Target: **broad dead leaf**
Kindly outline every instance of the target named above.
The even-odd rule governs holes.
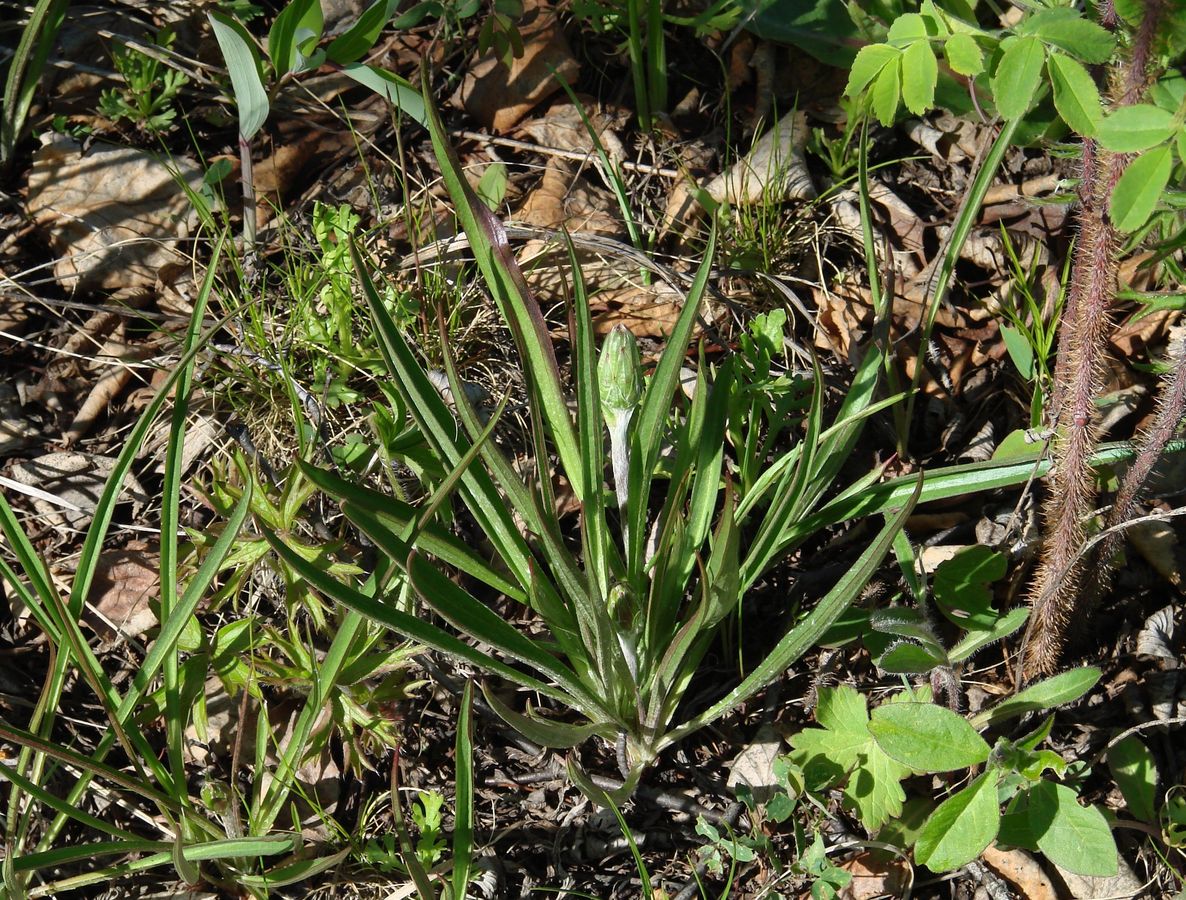
[[[1129,541],[1139,554],[1169,583],[1181,591],[1183,587],[1182,564],[1184,554],[1171,522],[1152,520],[1133,524],[1125,531]]]
[[[573,103],[554,102],[544,115],[523,121],[516,130],[521,136],[530,138],[544,148],[584,152],[593,155],[596,151],[592,135],[577,107]],[[625,158],[625,148],[615,130],[623,124],[626,114],[621,110],[604,110],[594,97],[581,97],[586,116],[593,131],[609,158],[614,161]]]
[[[1172,604],[1156,611],[1146,619],[1136,638],[1136,655],[1167,660],[1172,667],[1177,667],[1179,660],[1174,638],[1175,630],[1174,617],[1175,605]]]
[[[852,880],[837,895],[844,900],[872,900],[879,897],[889,896],[894,897],[902,895],[911,882],[911,867],[906,861],[896,856],[888,860],[880,859],[872,853],[866,853],[843,862],[840,867],[852,874]]]
[[[589,233],[616,236],[623,230],[620,218],[616,215],[616,204],[608,191],[594,187],[581,177],[573,175],[571,166],[563,160],[555,158],[548,161],[542,180],[526,198],[514,218],[523,224],[552,229],[564,229],[572,233]]]
[[[560,89],[557,77],[572,84],[581,68],[573,55],[554,9],[544,4],[530,5],[518,25],[524,48],[524,54],[506,66],[492,52],[480,58],[470,67],[452,100],[472,116],[497,132],[505,132],[511,129],[539,103]]]
[[[131,381],[134,373],[130,367],[118,366],[106,373],[94,384],[62,438],[63,447],[70,448],[89,431],[106,412],[114,399]]]
[[[591,298],[594,329],[599,334],[607,334],[618,324],[626,325],[639,337],[664,338],[672,332],[679,317],[684,299],[682,294],[665,282],[660,281],[649,285],[634,285],[601,291]]]
[[[96,633],[105,640],[114,641],[122,635],[126,637],[139,636],[158,622],[149,604],[160,596],[159,555],[145,550],[128,549],[101,553],[93,586],[87,619]]]
[[[177,240],[187,236],[197,217],[178,181],[183,179],[195,191],[201,184],[201,171],[187,160],[166,161],[138,149],[97,143],[84,154],[79,143],[64,135],[47,135],[34,157],[29,183],[28,213],[61,255],[53,270],[59,282],[67,288],[95,287],[109,289],[153,286],[160,267],[183,259],[174,249]]]
[[[757,802],[764,803],[778,785],[778,780],[775,775],[773,765],[782,747],[782,739],[771,725],[763,725],[753,739],[738,755],[731,765],[726,785],[735,792],[738,785],[744,785],[749,788]]]
[[[1021,849],[1003,850],[991,845],[983,852],[983,860],[990,868],[1016,888],[1020,895],[1028,900],[1058,900],[1059,895],[1053,884],[1035,858],[1029,853]]]
[[[31,503],[38,514],[57,524],[80,530],[87,527],[107,480],[115,465],[115,460],[107,457],[62,450],[17,463],[12,467],[11,476],[14,481],[30,488]],[[148,501],[148,496],[134,475],[129,473],[122,486],[121,499],[133,499],[141,503]]]
[[[1103,898],[1110,900],[1127,900],[1143,896],[1152,896],[1146,892],[1147,885],[1139,878],[1122,856],[1118,856],[1119,869],[1115,875],[1106,877],[1082,876],[1068,871],[1056,865],[1055,868],[1066,887],[1072,900],[1099,900]]]

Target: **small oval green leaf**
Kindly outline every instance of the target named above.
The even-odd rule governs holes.
[[[945,42],[945,55],[952,70],[962,75],[973,77],[984,71],[983,53],[975,40],[969,33],[955,33]]]
[[[932,703],[894,703],[880,706],[872,712],[869,729],[877,743],[888,756],[920,773],[953,771],[981,763],[988,759],[990,747],[966,720],[950,710]]]
[[[1156,787],[1158,776],[1156,765],[1152,755],[1147,746],[1136,735],[1130,735],[1108,749],[1107,754],[1108,765],[1132,815],[1139,820],[1152,823],[1156,818]]]
[[[1036,836],[1038,849],[1057,865],[1079,875],[1102,877],[1114,875],[1118,870],[1118,854],[1116,845],[1106,819],[1097,807],[1080,805],[1076,792],[1069,787],[1049,781],[1042,781],[1029,792],[1031,821],[1049,822],[1044,831]]]
[[[927,40],[921,40],[912,44],[904,51],[902,59],[902,96],[907,109],[916,115],[922,115],[934,105],[934,97],[938,74],[937,59]]]
[[[889,62],[897,60],[901,51],[884,44],[872,44],[862,48],[857,55],[850,70],[845,95],[854,98],[861,94]]]
[[[885,65],[874,84],[872,95],[873,110],[880,123],[887,127],[892,125],[896,117],[900,95],[900,59]]]
[[[1089,691],[1098,681],[1102,675],[1101,670],[1095,667],[1081,667],[1052,677],[1037,683],[999,704],[992,709],[978,714],[971,719],[971,723],[978,728],[997,723],[1029,712],[1048,709],[1074,701]]]
[[[1175,131],[1173,113],[1148,104],[1135,104],[1118,108],[1099,122],[1097,130],[1097,138],[1105,147],[1116,152],[1139,152],[1168,141]]]
[[[1079,134],[1086,136],[1094,136],[1103,115],[1099,92],[1095,82],[1082,64],[1063,53],[1053,53],[1048,57],[1047,66],[1053,86],[1055,107],[1066,123]]]
[[[997,793],[997,773],[989,770],[975,780],[970,786],[944,801],[927,820],[915,844],[915,860],[937,874],[954,870],[977,858],[996,837],[1000,824],[1000,811]]]
[[[1169,143],[1147,152],[1130,163],[1114,188],[1110,199],[1109,210],[1114,225],[1120,232],[1129,233],[1138,229],[1147,222],[1165,191],[1172,171],[1172,151]]]

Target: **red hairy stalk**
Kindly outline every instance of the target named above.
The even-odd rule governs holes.
[[[1112,543],[1109,555],[1083,556],[1087,522],[1096,505],[1097,491],[1089,460],[1095,445],[1095,401],[1103,386],[1110,306],[1115,295],[1120,241],[1107,213],[1110,196],[1127,164],[1127,158],[1104,150],[1085,138],[1078,215],[1079,233],[1073,256],[1071,283],[1060,329],[1052,399],[1055,428],[1053,470],[1043,511],[1046,532],[1041,557],[1030,594],[1032,612],[1023,642],[1022,669],[1025,678],[1047,673],[1058,665],[1071,621],[1086,611],[1106,586],[1107,576],[1093,578],[1090,592],[1084,590],[1086,570],[1101,571],[1089,559],[1110,559],[1118,547]],[[1112,93],[1116,107],[1138,102],[1146,89],[1151,54],[1161,17],[1163,0],[1148,0],[1134,39],[1128,64],[1122,68]],[[1126,483],[1113,514],[1125,518],[1130,515],[1148,472],[1169,439],[1186,406],[1186,393],[1178,404],[1170,380],[1156,425],[1150,430],[1140,457],[1129,474],[1134,486]]]

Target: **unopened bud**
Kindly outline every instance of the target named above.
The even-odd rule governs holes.
[[[598,381],[601,402],[609,419],[609,411],[617,414],[632,413],[640,403],[642,388],[641,361],[635,335],[625,326],[620,324],[614,327],[604,342],[598,362]]]

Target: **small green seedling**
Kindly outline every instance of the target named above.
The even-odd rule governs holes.
[[[126,119],[136,126],[154,134],[166,131],[173,125],[177,112],[173,104],[181,89],[190,80],[184,73],[152,56],[126,45],[120,45],[113,50],[112,59],[124,83],[123,87],[105,90],[101,93],[99,108],[101,113],[114,122]],[[172,47],[175,36],[170,28],[159,31],[154,44],[166,50]]]
[[[869,712],[865,698],[850,687],[822,688],[816,718],[823,728],[807,729],[792,737],[791,761],[801,767],[810,793],[840,787],[843,802],[871,832],[903,814],[906,797],[902,782],[914,775],[981,769],[971,783],[936,806],[913,838],[914,860],[936,872],[952,871],[975,859],[993,842],[1039,851],[1066,869],[1085,875],[1107,875],[1117,871],[1117,850],[1106,819],[1097,808],[1080,806],[1076,790],[1070,784],[1045,777],[1048,771],[1059,777],[1068,775],[1070,766],[1058,753],[1037,749],[1049,734],[1054,718],[1049,715],[1035,730],[1015,741],[1001,737],[991,748],[976,729],[1077,699],[1099,680],[1100,670],[1086,667],[1043,681],[969,720],[930,701],[927,688],[901,692]]]

